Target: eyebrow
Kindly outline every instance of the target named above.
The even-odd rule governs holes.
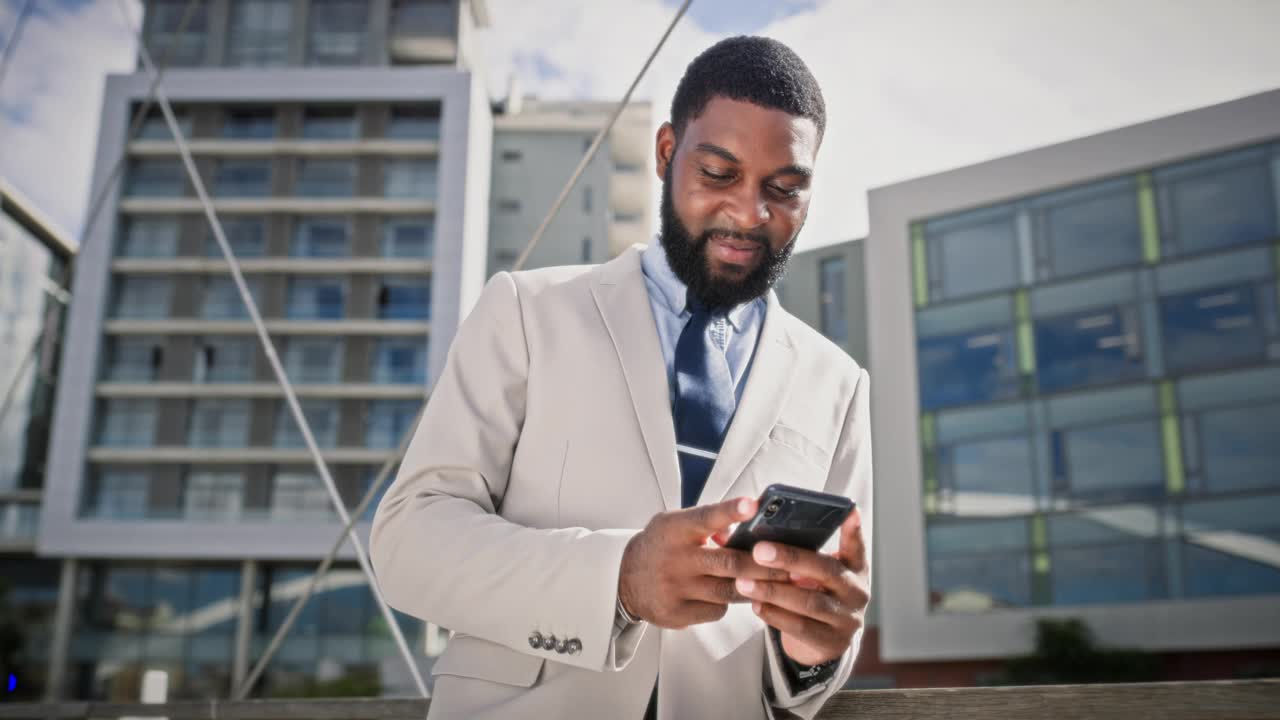
[[[741,164],[740,159],[730,151],[720,146],[710,143],[703,142],[696,145],[694,150],[715,155],[730,163]],[[809,180],[813,174],[812,169],[799,165],[792,164],[781,168],[771,173],[769,177],[775,177],[781,175],[796,175]]]

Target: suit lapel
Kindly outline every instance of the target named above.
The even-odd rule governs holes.
[[[617,258],[601,267],[597,277],[591,284],[591,291],[618,355],[640,428],[666,508],[672,510],[681,508],[680,477],[675,447],[675,436],[669,399],[670,395],[667,375],[647,290],[640,266],[640,252],[633,246]]]
[[[731,422],[724,442],[699,499],[699,504],[715,503],[723,499],[762,444],[779,417],[793,381],[795,345],[786,328],[787,318],[774,293],[770,292],[765,317],[740,403]]]

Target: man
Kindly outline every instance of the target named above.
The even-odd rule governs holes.
[[[461,328],[397,478],[378,508],[371,536],[372,557],[383,592],[393,607],[450,628],[455,633],[436,665],[431,718],[719,718],[812,717],[850,674],[869,594],[871,471],[867,375],[846,354],[782,309],[770,288],[782,272],[808,210],[811,178],[826,119],[820,88],[799,58],[776,40],[740,37],[718,43],[691,62],[656,141],[657,170],[663,181],[661,243],[632,249],[601,266],[496,274]],[[775,481],[852,497],[860,507],[820,554],[766,543],[747,553],[720,547],[732,525],[753,516],[759,491]]]

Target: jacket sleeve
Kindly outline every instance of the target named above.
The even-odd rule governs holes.
[[[499,273],[487,283],[474,309],[459,328],[423,416],[396,477],[377,508],[370,536],[371,558],[380,588],[390,605],[413,616],[529,654],[591,670],[621,669],[635,649],[638,631],[616,637],[613,624],[621,558],[627,543],[638,530],[535,529],[512,523],[497,514],[508,485],[512,461],[524,420],[529,361],[517,285],[510,273]],[[535,632],[567,641],[578,640],[575,653],[531,647],[530,636]]]
[[[826,492],[849,497],[856,502],[861,518],[867,558],[869,579],[872,554],[873,487],[872,478],[872,453],[869,410],[869,377],[867,371],[861,370],[834,455],[825,488]],[[830,697],[842,687],[850,676],[865,630],[859,629],[854,635],[850,647],[840,659],[833,676],[824,682],[792,695],[785,679],[786,670],[780,661],[782,650],[766,632],[766,686],[772,689],[771,706],[787,711],[776,715],[783,717],[789,715],[808,719],[813,717]],[[838,549],[839,539],[838,533],[823,547],[823,552],[832,553]]]

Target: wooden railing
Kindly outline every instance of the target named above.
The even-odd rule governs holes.
[[[963,718],[967,720],[1020,720],[1038,718],[1067,720],[1280,720],[1280,679],[1264,680],[1106,685],[847,691],[837,694],[817,717],[827,720],[921,720]],[[343,699],[328,699],[176,702],[159,705],[71,702],[51,704],[0,704],[0,720],[112,720],[122,717],[163,717],[173,720],[423,720],[430,701],[418,699]]]

